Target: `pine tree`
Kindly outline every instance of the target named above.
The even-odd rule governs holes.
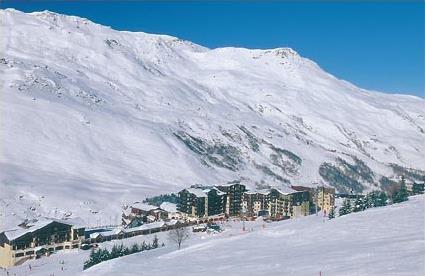
[[[335,219],[335,212],[334,207],[331,207],[331,208],[328,215],[329,220],[333,219],[334,217]]]
[[[147,249],[147,247],[145,242],[144,240],[141,246],[141,251],[143,251]]]
[[[339,210],[339,216],[341,216],[351,213],[352,209],[351,211],[351,203],[349,199],[348,198],[344,200],[343,204]]]
[[[123,251],[122,252],[123,256],[125,256],[131,254],[131,252],[130,248],[129,248],[125,246],[124,248],[123,246]]]
[[[138,244],[136,243],[135,242],[132,246],[130,251],[132,252],[130,253],[135,253],[140,252],[140,248]]]
[[[100,262],[98,250],[95,250],[93,247],[90,253],[89,258],[84,264],[83,269],[86,269]]]
[[[366,209],[370,208],[375,207],[375,202],[377,197],[377,193],[379,192],[373,191],[372,191],[365,196],[364,201],[364,208]]]
[[[351,211],[356,212],[362,211],[366,209],[365,207],[365,203],[363,198],[361,197],[357,197],[354,204],[353,209],[353,210]]]
[[[100,262],[106,261],[110,259],[111,259],[111,255],[109,251],[106,249],[103,249],[99,250],[99,256]]]
[[[118,246],[118,250],[119,254],[118,252],[119,257],[125,256],[126,255],[125,253],[125,249],[123,244],[121,244]]]
[[[112,259],[115,258],[119,257],[119,249],[117,245],[115,244],[114,244],[111,250],[111,251],[110,255]]]
[[[402,176],[401,183],[399,190],[394,193],[392,200],[393,203],[398,203],[403,202],[408,200],[408,192],[406,187],[405,180],[404,176]]]
[[[155,234],[153,241],[152,242],[152,248],[158,248],[159,244],[158,246],[159,240]]]
[[[386,206],[387,205],[388,197],[386,193],[382,191],[383,192],[380,192],[377,198],[375,206],[376,207]]]

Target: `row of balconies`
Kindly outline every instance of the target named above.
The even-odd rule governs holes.
[[[30,247],[23,249],[12,249],[12,258],[32,257],[36,255],[37,253],[43,249],[45,253],[46,252],[52,253],[52,252],[64,249],[69,249],[78,248],[81,241],[79,240],[75,240],[71,241],[68,241],[61,243],[46,245],[38,247]]]

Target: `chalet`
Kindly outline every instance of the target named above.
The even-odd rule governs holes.
[[[242,206],[244,193],[246,190],[246,186],[240,183],[240,181],[232,181],[222,185],[217,186],[217,190],[218,189],[223,192],[226,193],[225,210],[225,214],[228,216],[240,216],[242,211]]]
[[[162,202],[160,206],[161,209],[167,212],[169,221],[170,220],[173,220],[182,219],[182,215],[177,209],[177,204],[169,202]]]
[[[7,268],[24,262],[28,259],[35,258],[60,250],[65,249],[79,248],[84,238],[84,228],[71,224],[66,221],[62,221],[51,219],[43,219],[37,221],[21,224],[21,228],[5,231],[0,233],[0,267]]]
[[[136,202],[123,210],[122,219],[122,225],[126,228],[130,228],[137,227],[145,223],[151,223],[155,221],[163,220],[164,219],[168,219],[168,213],[164,210],[159,207],[152,205]]]
[[[155,221],[161,220],[162,219],[166,219],[168,216],[167,212],[161,209],[160,207],[143,203],[135,203],[131,205],[131,213],[137,216],[144,218],[145,218],[146,221],[149,215],[150,216],[154,217]]]

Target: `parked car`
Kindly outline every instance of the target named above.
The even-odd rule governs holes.
[[[97,248],[97,244],[91,244],[83,243],[80,248],[83,250],[87,250],[92,248],[96,246]]]

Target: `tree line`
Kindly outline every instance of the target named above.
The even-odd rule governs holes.
[[[408,200],[409,194],[406,185],[404,176],[403,176],[399,185],[395,185],[391,186],[388,190],[388,194],[383,191],[373,191],[364,196],[358,196],[354,201],[354,203],[348,198],[345,199],[339,211],[339,216],[343,216],[352,212],[358,212],[363,211],[369,208],[385,206],[389,203],[398,203],[403,202]],[[329,213],[329,219],[335,218],[335,211],[333,208]]]
[[[97,249],[93,248],[90,254],[89,258],[84,264],[83,268],[84,270],[99,263],[116,258],[148,250],[155,249],[159,247],[159,240],[155,234],[152,243],[145,243],[145,241],[141,244],[134,243],[129,247],[125,246],[122,244],[119,245],[115,244],[111,249],[111,251],[105,248],[102,249],[100,248]],[[161,244],[164,246],[164,243]]]

